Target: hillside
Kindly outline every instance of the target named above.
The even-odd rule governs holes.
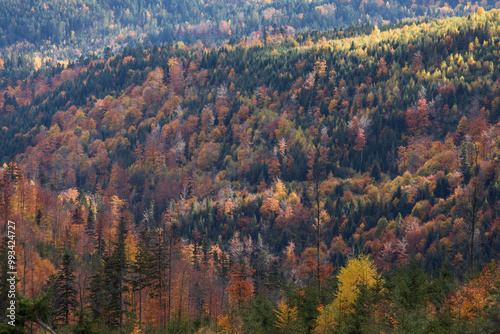
[[[20,230],[17,241],[20,292],[43,305],[43,284],[62,285],[57,275],[63,267],[74,272],[75,302],[69,313],[44,316],[50,325],[64,330],[81,326],[136,329],[168,328],[185,332],[277,333],[290,331],[323,333],[336,332],[415,332],[495,332],[498,312],[500,268],[495,264],[500,248],[499,184],[500,52],[500,11],[479,9],[473,15],[395,26],[388,31],[366,26],[344,30],[282,34],[278,30],[215,48],[206,48],[200,44],[126,47],[122,53],[84,59],[57,67],[40,69],[26,79],[6,83],[0,92],[0,158],[3,162],[1,190],[1,222],[16,221]],[[57,310],[58,296],[55,292],[49,303]]]
[[[140,44],[147,41],[156,44],[173,42],[195,43],[199,40],[206,45],[223,42],[235,43],[242,37],[261,32],[263,28],[288,33],[303,29],[317,29],[322,30],[363,24],[380,25],[402,22],[409,19],[440,18],[450,16],[461,16],[474,13],[480,5],[488,10],[497,7],[498,2],[490,0],[478,2],[449,1],[445,3],[404,0],[400,1],[364,0],[345,1],[341,0],[250,0],[246,1],[238,0],[211,1],[191,0],[182,1],[168,0],[113,1],[95,0],[70,0],[22,1],[6,0],[0,2],[0,54],[3,61],[22,70],[37,69],[46,64],[75,60],[95,52],[101,55],[110,51],[116,52],[125,46]]]

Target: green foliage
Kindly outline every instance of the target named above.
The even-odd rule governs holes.
[[[103,264],[91,278],[90,289],[91,299],[92,303],[91,308],[93,313],[94,319],[100,318],[105,320],[107,326],[114,328],[122,327],[124,314],[126,309],[123,300],[123,293],[127,291],[128,287],[125,283],[125,275],[128,269],[128,265],[125,252],[125,240],[128,232],[126,228],[124,218],[122,217],[119,225],[118,234],[118,239],[113,250],[112,254],[103,257]]]
[[[60,324],[68,325],[69,323],[70,316],[77,305],[77,299],[76,301],[77,292],[75,288],[75,279],[74,268],[72,263],[71,254],[65,253],[62,260],[62,267],[59,276],[54,279],[52,290],[53,306],[53,317],[54,321]]]
[[[276,318],[273,312],[274,305],[267,297],[260,292],[253,300],[251,304],[248,308],[245,313],[244,324],[244,328],[247,333],[252,333],[261,334],[268,333],[270,334],[278,332],[275,326],[274,326]]]
[[[427,276],[423,271],[421,263],[415,260],[411,260],[407,268],[398,268],[390,285],[393,292],[392,297],[394,301],[394,310],[398,324],[399,331],[402,333],[427,333],[430,319],[426,313],[425,307],[428,300],[428,296],[427,291],[429,282]]]

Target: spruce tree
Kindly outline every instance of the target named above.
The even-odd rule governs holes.
[[[379,163],[378,162],[373,165],[370,176],[376,181],[380,181],[381,177],[381,171]]]
[[[127,281],[126,277],[128,269],[128,265],[125,250],[125,241],[128,233],[123,216],[118,227],[118,237],[111,255],[103,257],[103,261],[102,265],[91,278],[90,291],[91,308],[93,313],[94,319],[104,318],[107,325],[111,328],[122,328],[123,324],[123,315],[125,312],[124,292],[128,291]]]
[[[69,318],[72,310],[76,309],[77,303],[76,296],[77,292],[74,286],[75,276],[73,272],[73,266],[71,256],[67,253],[63,255],[62,263],[62,267],[59,275],[54,284],[53,293],[53,306],[55,322],[60,323],[69,324]]]
[[[86,224],[85,233],[87,235],[90,237],[95,238],[95,215],[91,206],[89,204],[89,207]]]
[[[89,295],[88,300],[90,303],[90,311],[91,309],[93,319],[100,319],[104,311],[105,306],[106,302],[106,291],[104,271],[104,267],[102,259],[100,259],[100,263],[94,274],[90,278],[89,291]]]
[[[157,229],[154,238],[152,245],[151,252],[153,261],[149,275],[148,279],[149,279],[151,283],[152,289],[151,297],[159,297],[160,315],[160,326],[162,329],[165,323],[163,314],[164,302],[163,298],[166,285],[166,279],[165,274],[167,267],[167,249],[165,243],[165,231],[162,229]]]
[[[146,287],[150,286],[150,273],[152,269],[153,263],[154,260],[148,247],[150,241],[149,234],[146,230],[140,233],[140,238],[138,246],[138,251],[135,260],[135,262],[132,266],[133,274],[132,283],[132,287],[134,292],[139,292],[138,303],[139,301],[139,325],[141,328],[142,322],[142,290]]]
[[[125,242],[128,232],[126,228],[124,219],[122,216],[118,229],[118,238],[113,252],[111,256],[105,260],[105,277],[107,288],[108,299],[105,309],[107,314],[108,322],[111,327],[123,326],[124,303],[123,296],[123,292],[127,291],[126,281],[125,277],[128,269],[125,250]]]

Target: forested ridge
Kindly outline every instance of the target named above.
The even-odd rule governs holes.
[[[208,48],[203,45],[168,44],[127,47],[120,53],[95,56],[53,67],[41,67],[23,80],[5,81],[0,89],[1,226],[9,220],[17,223],[20,323],[38,330],[43,323],[60,333],[141,332],[198,333],[495,333],[499,325],[500,268],[496,263],[500,249],[499,184],[500,52],[500,11],[480,9],[468,16],[397,25],[382,29],[368,25],[324,32],[310,31],[294,34],[278,29],[264,29],[230,44]],[[0,302],[5,292],[6,256],[0,256]],[[5,324],[0,333],[13,331]],[[0,255],[9,251],[3,242]]]
[[[488,10],[500,6],[498,2],[491,0],[468,2],[454,0],[446,2],[437,1],[383,0],[232,0],[180,0],[47,0],[43,1],[25,0],[5,0],[0,2],[0,59],[28,72],[50,64],[74,60],[93,52],[101,55],[110,51],[117,52],[124,47],[149,42],[159,44],[171,41],[192,44],[200,41],[207,45],[214,43],[235,43],[241,38],[260,32],[262,28],[275,29],[288,33],[298,30],[345,28],[352,25],[366,24],[382,26],[391,23],[399,23],[407,20],[467,15],[475,12],[480,5]]]

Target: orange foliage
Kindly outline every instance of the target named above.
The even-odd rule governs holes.
[[[485,318],[488,314],[487,309],[491,302],[489,298],[489,290],[493,288],[494,283],[500,279],[500,267],[493,262],[489,266],[485,267],[483,271],[478,278],[472,280],[468,283],[461,287],[461,289],[451,296],[448,301],[451,311],[458,319],[469,322]]]

